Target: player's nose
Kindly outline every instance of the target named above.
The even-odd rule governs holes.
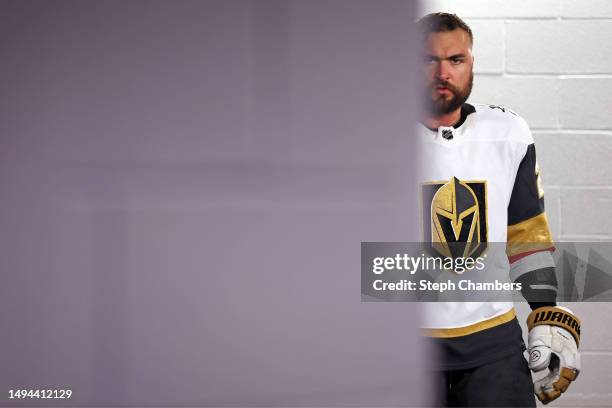
[[[450,65],[446,62],[448,61],[440,61],[437,65],[437,71],[436,73],[437,79],[442,80],[446,80],[450,79]]]

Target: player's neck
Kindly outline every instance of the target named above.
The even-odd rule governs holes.
[[[421,117],[421,122],[427,127],[431,129],[437,129],[442,126],[450,127],[458,123],[461,117],[461,108],[459,108],[454,111],[447,114],[434,116],[430,114],[423,113]]]

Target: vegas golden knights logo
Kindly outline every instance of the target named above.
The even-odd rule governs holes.
[[[449,182],[442,182],[427,183],[422,186],[423,208],[423,221],[424,241],[428,246],[432,254],[450,258],[465,257],[477,257],[487,248],[487,220],[486,181],[462,181],[454,177]]]

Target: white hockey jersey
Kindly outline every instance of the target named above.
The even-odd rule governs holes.
[[[418,175],[421,185],[423,232],[423,241],[470,241],[473,248],[483,251],[492,243],[505,243],[506,251],[491,253],[487,261],[487,270],[504,274],[507,278],[511,273],[511,264],[520,265],[520,260],[535,253],[548,256],[541,259],[543,266],[552,266],[552,258],[549,254],[554,248],[545,213],[533,138],[525,121],[510,110],[492,105],[475,105],[463,104],[461,121],[455,127],[432,130],[420,124],[418,130],[420,168]],[[426,303],[424,326],[432,337],[451,338],[471,335],[512,321],[515,316],[512,301],[492,301],[488,302],[448,302]],[[523,272],[516,266],[508,279],[513,281]]]

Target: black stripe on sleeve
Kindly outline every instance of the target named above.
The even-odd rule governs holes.
[[[535,146],[533,143],[528,146],[527,151],[520,164],[517,173],[508,209],[508,225],[514,225],[538,215],[544,212],[544,199],[539,197],[538,181],[536,171],[536,155]]]

